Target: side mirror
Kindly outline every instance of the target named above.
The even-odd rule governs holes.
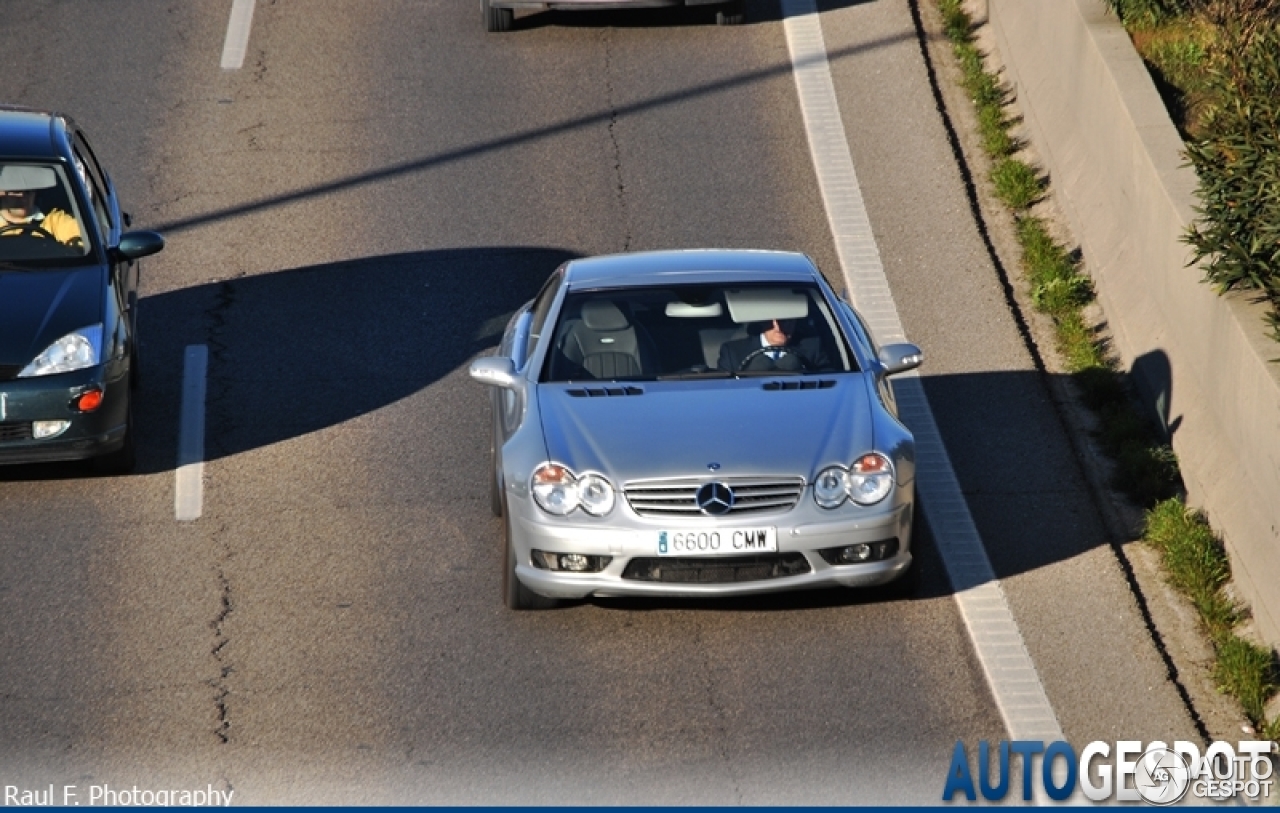
[[[519,386],[514,364],[510,358],[489,356],[476,359],[471,363],[469,372],[472,379],[483,384],[510,390],[517,390]]]
[[[891,375],[914,369],[920,366],[924,359],[922,351],[918,346],[908,343],[896,343],[883,346],[879,352],[879,360],[883,367],[886,375]]]
[[[160,234],[150,231],[134,231],[123,234],[118,245],[111,251],[116,257],[128,260],[134,260],[157,253],[163,249],[165,244],[164,238]]]

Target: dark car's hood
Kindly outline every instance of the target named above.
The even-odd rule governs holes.
[[[25,366],[53,342],[70,332],[102,321],[103,273],[98,266],[78,269],[27,271],[11,271],[0,269],[0,364]]]
[[[643,382],[634,386],[644,394],[582,397],[571,394],[585,388],[568,385],[544,385],[539,388],[539,405],[546,444],[551,458],[579,471],[596,470],[619,483],[643,479],[706,476],[714,463],[719,476],[785,475],[811,479],[817,468],[833,463],[849,464],[858,455],[871,450],[874,438],[866,383],[860,375],[832,375],[827,388],[802,390],[773,389],[767,385],[781,381],[792,383],[813,379],[755,379],[697,382]]]

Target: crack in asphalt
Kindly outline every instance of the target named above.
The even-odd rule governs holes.
[[[238,428],[232,410],[221,409],[229,399],[231,383],[224,372],[231,368],[228,362],[229,344],[223,337],[228,327],[228,313],[238,300],[234,280],[224,280],[218,283],[213,306],[206,313],[206,340],[210,353],[210,361],[207,372],[206,429],[207,445],[217,450],[219,456],[228,455],[230,451],[221,439],[230,435]]]
[[[229,346],[223,335],[228,328],[229,312],[237,301],[237,291],[233,280],[223,280],[217,286],[212,307],[205,313],[205,339],[210,351],[210,362],[207,373],[206,434],[209,443],[225,454],[227,450],[218,439],[235,429],[233,411],[221,408],[228,402],[231,385],[224,375],[230,367],[228,360]],[[221,526],[212,535],[219,552],[214,568],[219,590],[219,608],[210,624],[214,639],[210,653],[218,670],[217,677],[208,682],[215,693],[216,726],[214,733],[222,745],[229,742],[231,724],[228,700],[231,694],[229,679],[234,670],[225,652],[230,640],[224,625],[234,609],[231,581],[227,573],[227,566],[233,555],[230,544],[225,538],[226,526]]]
[[[228,743],[231,724],[227,701],[231,693],[227,680],[235,669],[227,661],[223,653],[230,641],[225,632],[224,623],[234,610],[230,581],[222,564],[218,565],[216,574],[221,589],[220,598],[220,608],[210,625],[214,633],[214,645],[210,653],[219,669],[219,676],[210,683],[215,692],[215,706],[217,713],[217,726],[214,733],[222,744]],[[224,560],[230,557],[229,547],[224,541],[222,545],[226,552]]]
[[[607,129],[612,147],[613,157],[613,168],[618,199],[622,214],[623,226],[623,252],[629,251],[632,239],[626,192],[626,185],[623,178],[621,147],[617,137],[618,109],[614,102],[614,93],[611,45],[611,39],[607,30],[601,33],[601,39],[604,46],[605,65],[604,69],[606,101],[608,112],[608,120]]]

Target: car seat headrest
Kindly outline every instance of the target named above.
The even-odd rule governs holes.
[[[607,331],[617,331],[629,327],[629,323],[626,317],[616,304],[607,300],[592,300],[582,305],[582,320],[584,325],[592,330]]]

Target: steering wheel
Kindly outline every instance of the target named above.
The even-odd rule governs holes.
[[[17,232],[27,235],[37,235],[51,239],[55,242],[59,242],[53,234],[42,227],[35,223],[11,223],[0,226],[0,236],[12,232]]]
[[[804,358],[796,348],[786,345],[774,345],[776,346],[761,347],[754,350],[747,355],[738,366],[738,371],[745,371],[755,359],[766,354],[777,353],[792,357],[798,365],[798,369],[802,371],[808,371],[809,367]]]

